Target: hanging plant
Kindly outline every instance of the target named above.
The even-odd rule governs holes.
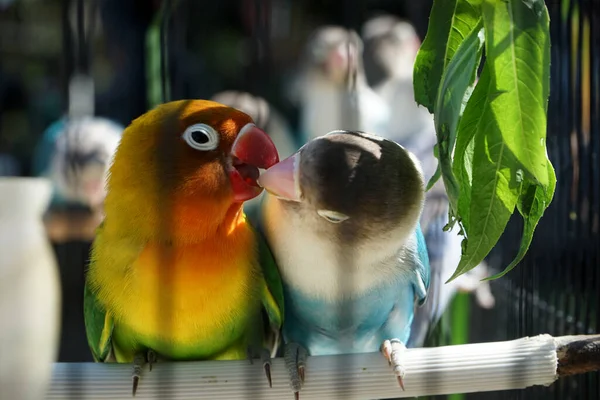
[[[549,15],[543,0],[434,0],[427,34],[418,54],[414,70],[415,100],[434,114],[437,142],[435,153],[439,161],[437,171],[428,184],[429,189],[441,176],[450,200],[449,221],[446,230],[458,223],[463,236],[461,260],[451,280],[474,268],[488,255],[499,239],[516,208],[525,221],[519,252],[504,271],[488,279],[498,278],[514,268],[526,254],[538,223],[553,197],[556,184],[556,177],[546,149],[547,104],[549,92],[550,54]],[[478,82],[476,77],[484,53],[485,60]]]

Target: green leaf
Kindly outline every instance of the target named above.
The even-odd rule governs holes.
[[[490,77],[488,66],[484,66],[482,73],[462,116],[458,128],[456,146],[454,154],[453,171],[458,181],[459,186],[458,212],[462,224],[466,231],[469,231],[470,225],[470,212],[473,164],[474,138],[477,133],[482,134],[484,108],[487,106]]]
[[[445,70],[439,87],[434,110],[434,116],[438,147],[438,157],[442,175],[451,206],[451,214],[455,215],[458,211],[459,186],[452,169],[452,153],[455,144],[457,127],[463,111],[472,92],[472,87],[476,78],[477,68],[481,59],[484,37],[483,27],[481,19],[476,26],[460,45]]]
[[[549,180],[549,184],[547,188],[532,182],[526,182],[523,186],[517,205],[518,210],[524,219],[523,233],[519,250],[514,260],[501,272],[484,280],[490,280],[500,278],[513,269],[523,258],[527,252],[532,241],[534,232],[546,209],[552,201],[556,185],[556,177],[552,163],[548,160],[547,165]]]
[[[492,85],[495,91],[500,94],[491,104],[491,111],[501,133],[506,146],[527,172],[542,186],[547,186],[549,182],[546,151],[546,114],[549,89],[550,48],[548,13],[543,0],[484,0],[481,7],[485,30],[487,64],[490,68]]]
[[[433,175],[428,182],[426,187],[426,191],[429,191],[441,177],[441,169],[439,163]],[[439,147],[437,143],[434,145],[433,152],[436,159],[439,159],[439,153],[438,149]]]
[[[429,191],[441,177],[441,169],[439,165],[438,166],[435,172],[428,182],[426,187],[426,191]]]
[[[493,112],[493,104],[499,98],[493,93],[488,92],[482,115],[475,133],[472,166],[472,183],[469,208],[470,221],[478,221],[469,225],[467,231],[467,242],[458,267],[448,282],[475,267],[486,257],[497,242],[504,230],[515,208],[521,190],[521,186],[517,174],[521,167],[506,145]]]
[[[416,101],[434,114],[437,142],[434,154],[439,161],[438,169],[428,184],[428,190],[441,175],[450,201],[449,221],[446,230],[458,221],[463,236],[461,260],[450,281],[480,264],[498,241],[516,207],[525,220],[524,230],[519,252],[504,272],[488,279],[499,278],[519,263],[527,252],[537,225],[554,194],[556,179],[552,165],[547,158],[546,138],[550,61],[549,16],[543,0],[434,0],[428,31],[417,57],[413,77]],[[485,41],[486,62],[478,85],[473,85]]]
[[[413,77],[415,98],[416,102],[426,107],[432,113],[443,73],[462,41],[471,33],[481,19],[479,7],[481,0],[434,0],[430,16],[427,34],[420,48],[416,58]]]

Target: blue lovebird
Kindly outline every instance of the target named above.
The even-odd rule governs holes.
[[[261,218],[261,227],[279,267],[284,286],[285,312],[283,335],[286,344],[284,353],[294,391],[297,398],[303,382],[305,356],[381,351],[392,364],[401,386],[404,373],[401,355],[409,338],[414,309],[426,301],[430,276],[428,254],[419,224],[424,198],[424,180],[419,162],[413,154],[394,142],[372,134],[352,131],[335,131],[312,140],[292,156],[277,164],[261,175],[259,182],[268,192],[264,199]]]
[[[417,156],[423,168],[426,183],[434,175],[438,162],[434,155],[433,149],[437,141],[433,117],[426,108],[419,106],[414,99],[413,76],[414,63],[420,44],[420,40],[414,27],[408,22],[389,15],[381,15],[367,21],[363,27],[362,33],[365,49],[364,53],[366,76],[373,89],[389,106],[392,112],[387,126],[381,135],[400,144]],[[406,344],[410,347],[419,347],[423,345],[427,335],[444,313],[457,291],[475,291],[480,306],[487,308],[493,307],[494,300],[487,282],[479,282],[487,273],[484,264],[447,284],[444,282],[450,278],[460,261],[462,237],[458,235],[458,226],[449,232],[442,231],[448,220],[449,201],[441,178],[426,194],[425,206],[420,221],[427,246],[431,269],[431,286],[427,304],[416,311],[410,341]]]

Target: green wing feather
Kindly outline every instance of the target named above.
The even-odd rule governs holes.
[[[283,322],[284,299],[283,292],[283,288],[280,275],[274,259],[265,239],[260,231],[254,229],[258,244],[259,260],[261,266],[265,284],[263,291],[262,302],[269,318],[271,326],[277,329],[281,329]]]
[[[112,318],[98,301],[96,295],[86,282],[84,289],[84,316],[87,339],[95,361],[100,362],[108,361],[112,356],[112,333],[114,326]],[[98,235],[102,229],[102,223],[97,229],[96,234]]]
[[[98,301],[96,296],[86,283],[84,290],[84,315],[87,339],[95,361],[100,362],[108,361],[111,355],[112,345],[112,331],[114,326],[112,318],[110,316]]]
[[[262,302],[269,319],[272,328],[280,330],[283,324],[284,314],[284,299],[282,282],[276,262],[271,252],[267,242],[262,232],[262,206],[264,198],[259,202],[244,204],[244,212],[248,221],[254,232],[258,242],[259,260],[265,281],[265,286],[263,290]]]

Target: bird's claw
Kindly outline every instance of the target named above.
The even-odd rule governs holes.
[[[272,388],[272,382],[271,369],[271,365],[270,361],[268,361],[263,363],[263,367],[269,384],[269,387]]]
[[[284,360],[290,379],[290,386],[294,393],[295,400],[299,400],[299,391],[301,390],[305,380],[305,367],[306,359],[308,354],[306,349],[302,346],[296,343],[289,343],[284,346]]]
[[[381,347],[381,351],[396,375],[398,380],[398,382],[403,391],[405,390],[403,379],[406,373],[402,360],[406,347],[403,342],[397,339],[392,339],[384,341]]]
[[[144,355],[140,353],[135,356],[133,364],[132,379],[132,397],[135,397],[137,390],[142,371],[143,367],[146,362]]]
[[[133,378],[132,391],[132,397],[135,397],[137,389],[139,382],[139,376],[137,375],[133,375],[132,380]]]
[[[157,357],[156,353],[152,350],[148,350],[147,355],[147,360],[149,367],[149,371],[152,371],[153,363],[154,365],[157,361]]]
[[[269,384],[269,387],[272,388],[271,362],[270,352],[267,349],[261,348],[259,352],[250,347],[247,351],[248,358],[251,364],[253,364],[253,358],[258,354],[260,358],[263,365],[263,368]]]
[[[135,397],[144,365],[148,363],[150,372],[152,369],[152,365],[157,362],[157,354],[153,350],[149,350],[145,353],[138,353],[134,358],[132,376],[132,397]]]

